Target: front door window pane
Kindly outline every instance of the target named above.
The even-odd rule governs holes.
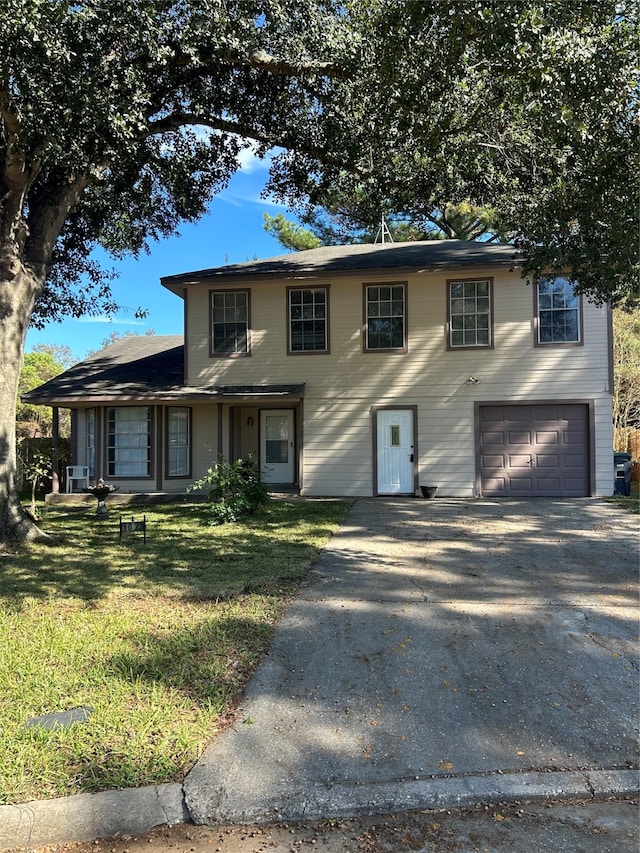
[[[266,455],[266,464],[279,464],[288,462],[289,436],[289,420],[287,415],[280,416],[276,415],[269,415],[266,420],[265,456]]]

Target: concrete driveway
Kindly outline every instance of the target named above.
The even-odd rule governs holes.
[[[623,792],[637,788],[638,751],[636,724],[638,700],[638,519],[609,502],[594,500],[424,500],[404,499],[359,499],[340,530],[321,553],[301,592],[277,627],[270,654],[251,681],[238,723],[218,737],[186,780],[184,796],[193,820],[199,823],[232,823],[377,813],[475,802]]]

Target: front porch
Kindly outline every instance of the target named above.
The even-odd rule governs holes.
[[[206,494],[175,492],[148,492],[144,493],[112,492],[107,499],[107,506],[117,507],[175,503],[181,503],[185,504],[206,502],[208,498]],[[62,492],[52,493],[45,494],[45,504],[49,505],[88,506],[97,504],[96,498],[92,493],[76,492],[70,493]],[[281,499],[296,498],[300,496],[298,487],[294,486],[273,484],[268,486],[268,494],[271,499]]]

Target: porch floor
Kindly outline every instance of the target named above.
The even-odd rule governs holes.
[[[201,503],[209,500],[205,494],[186,494],[182,492],[156,492],[138,493],[114,492],[107,497],[107,505],[111,506],[142,505],[162,503]],[[71,493],[60,492],[45,494],[45,503],[53,505],[75,505],[96,504],[96,498],[93,494],[82,492],[75,492]],[[273,499],[299,497],[299,489],[295,486],[273,484],[268,489],[269,496]]]

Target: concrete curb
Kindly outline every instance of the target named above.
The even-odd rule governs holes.
[[[167,784],[158,786],[110,791],[93,794],[81,794],[63,798],[30,802],[18,805],[0,806],[0,851],[18,847],[30,847],[143,833],[158,825],[190,822],[190,816],[185,806],[181,784]]]
[[[250,793],[217,788],[213,784],[192,786],[188,792],[187,807],[195,824],[237,825],[281,821],[307,821],[331,817],[342,818],[407,811],[416,809],[469,807],[487,803],[556,800],[576,798],[585,799],[633,795],[640,789],[638,772],[628,771],[589,771],[498,773],[406,780],[377,783],[355,783],[311,786],[279,792],[273,799],[257,803]]]
[[[259,808],[242,806],[218,808],[215,822],[228,825],[286,820],[297,821],[398,812],[419,808],[452,808],[499,802],[559,800],[572,798],[593,799],[616,796],[635,796],[640,790],[638,770],[592,770],[545,773],[495,774],[415,780],[369,785],[319,787],[292,792],[286,798]],[[193,822],[185,801],[182,784],[165,785],[88,794],[0,807],[0,850],[141,834],[161,825]],[[219,798],[221,792],[212,785],[211,792]],[[194,808],[193,818],[196,823],[201,822]]]

